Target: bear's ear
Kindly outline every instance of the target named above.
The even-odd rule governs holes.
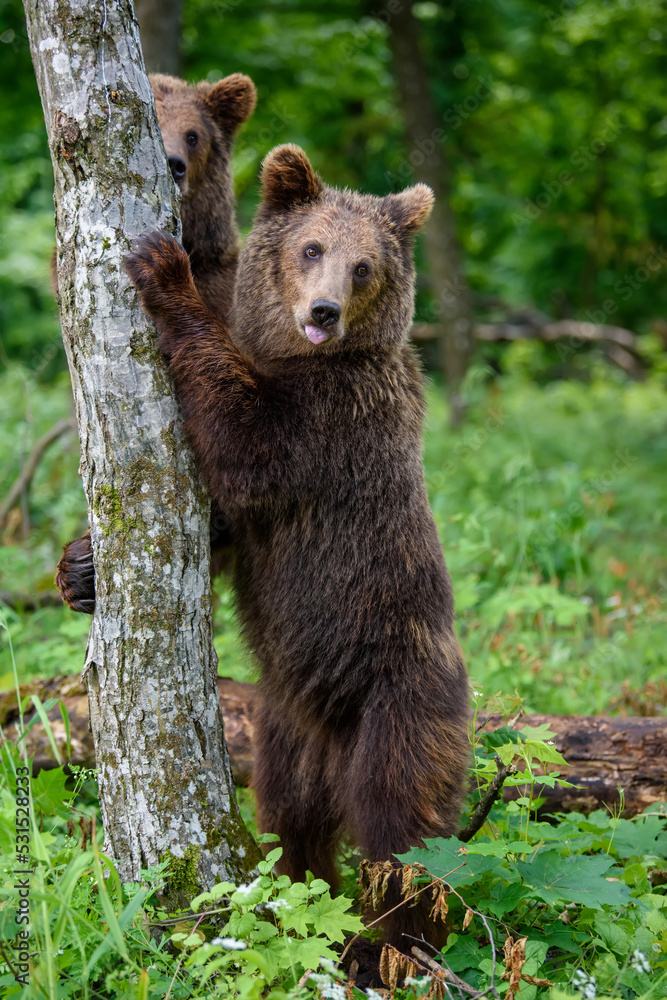
[[[385,198],[385,204],[392,219],[410,235],[416,233],[426,222],[431,212],[434,202],[434,194],[429,186],[419,183],[397,194],[389,195]]]
[[[211,86],[204,96],[204,100],[214,119],[221,128],[233,132],[252,115],[256,104],[256,89],[252,79],[242,74],[237,73],[228,76]]]
[[[323,189],[323,183],[314,171],[304,151],[296,145],[286,144],[274,148],[266,157],[262,166],[261,177],[264,203],[278,209],[286,209],[299,204],[305,204],[317,200]]]

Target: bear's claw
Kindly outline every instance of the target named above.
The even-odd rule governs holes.
[[[149,233],[137,238],[133,243],[133,251],[124,258],[124,267],[138,294],[144,308],[150,314],[155,316],[161,312],[176,289],[184,283],[188,285],[192,283],[189,259],[183,247],[167,232],[163,230]]]
[[[66,545],[58,566],[55,580],[56,586],[59,590],[64,601],[71,609],[82,613],[93,614],[95,607],[95,575],[89,531],[83,536]]]

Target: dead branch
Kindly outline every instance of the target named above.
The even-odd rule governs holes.
[[[500,795],[505,779],[509,776],[517,773],[517,768],[514,764],[503,765],[499,757],[495,757],[497,772],[472,814],[468,823],[458,834],[458,839],[464,842],[468,842],[484,824],[493,805]]]
[[[32,595],[18,592],[0,591],[0,603],[1,603],[15,610],[23,610],[28,611],[39,610],[45,607],[57,607],[62,606],[63,602],[60,593],[54,590],[51,590],[38,593]]]
[[[67,431],[74,430],[76,426],[75,420],[71,417],[59,421],[37,441],[31,450],[25,462],[17,479],[0,507],[0,524],[5,521],[10,511],[16,504],[23,494],[27,493],[37,468],[48,447]]]

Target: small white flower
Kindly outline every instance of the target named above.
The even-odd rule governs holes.
[[[252,883],[246,884],[242,884],[238,886],[234,891],[243,895],[249,895],[253,889],[257,887],[260,877],[258,876]]]
[[[332,981],[331,976],[324,974],[312,973],[309,978],[311,980],[321,987],[330,985]]]
[[[555,746],[555,742],[552,740],[548,740],[547,743],[548,746]]]
[[[651,973],[651,966],[647,959],[646,955],[639,949],[635,949],[631,962],[632,967],[638,972]]]
[[[575,973],[573,979],[573,985],[581,994],[587,1000],[595,1000],[597,993],[596,979],[592,976],[589,977],[583,969],[578,969]]]
[[[340,977],[340,973],[337,969],[336,965],[333,960],[323,956],[320,956],[320,966],[324,969],[329,973],[334,976]]]
[[[409,986],[413,986],[420,991],[424,991],[429,985],[431,981],[431,977],[427,975],[420,977],[415,977],[409,976],[405,978],[405,984]]]
[[[384,1000],[381,994],[369,987],[365,992],[368,1000]]]
[[[344,985],[340,983],[333,983],[329,985],[321,988],[321,996],[326,1000],[347,1000],[346,990]]]
[[[290,911],[293,909],[289,903],[281,898],[276,900],[267,902],[266,907],[275,913],[279,912],[281,910]]]
[[[247,942],[229,937],[217,937],[211,940],[211,945],[216,945],[228,950],[245,950],[248,946]]]

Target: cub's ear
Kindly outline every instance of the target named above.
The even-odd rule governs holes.
[[[323,191],[322,181],[314,171],[304,151],[296,145],[287,144],[273,148],[266,157],[262,166],[261,177],[264,203],[278,209],[286,209],[299,204],[305,204],[317,200]]]
[[[252,115],[256,105],[256,88],[250,77],[237,73],[226,77],[210,87],[204,94],[204,100],[214,119],[221,128],[233,132]]]
[[[392,219],[410,235],[417,232],[426,222],[431,212],[434,202],[434,194],[430,187],[420,183],[404,190],[398,194],[388,195],[385,199],[387,209]]]

